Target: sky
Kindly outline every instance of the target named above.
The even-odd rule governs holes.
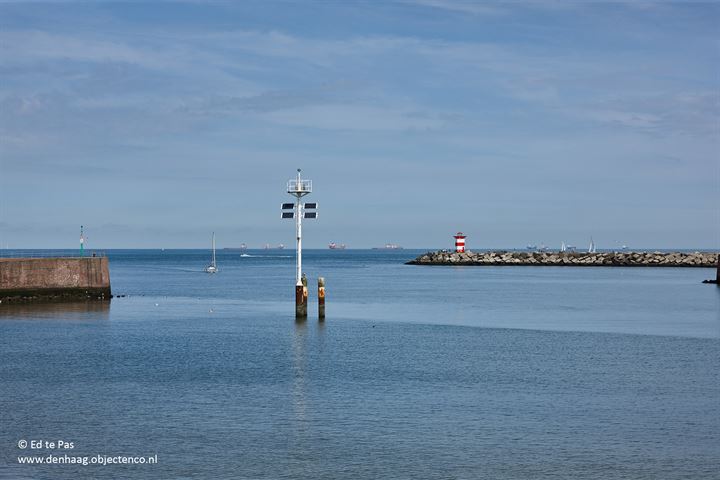
[[[517,248],[543,243],[556,249],[563,242],[586,249],[592,236],[598,248],[720,248],[720,2],[476,2],[453,0],[315,1],[0,2],[0,248],[77,248],[80,225],[85,225],[88,248],[207,248],[214,230],[219,248],[295,242],[293,221],[280,219],[280,203],[290,201],[285,185],[299,167],[314,186],[308,201],[319,202],[319,218],[305,223],[304,246],[323,249],[330,241],[361,249],[395,243],[407,248],[451,248],[455,231],[467,233],[467,248]]]

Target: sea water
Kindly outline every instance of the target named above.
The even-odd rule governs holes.
[[[719,478],[720,463],[720,288],[699,283],[714,276],[713,269],[541,267],[428,267],[403,265],[420,251],[309,250],[303,258],[311,295],[307,322],[294,321],[294,251],[283,250],[218,251],[219,274],[203,273],[210,252],[193,250],[109,250],[112,290],[117,296],[111,302],[0,307],[0,479],[141,478],[298,478],[303,479],[374,478],[576,478],[688,479]],[[319,274],[327,279],[327,319],[317,321],[315,285]],[[35,465],[19,464],[20,457],[63,457],[66,463]],[[98,458],[117,462],[122,456],[146,463],[100,465]],[[87,465],[68,462],[70,457],[89,460]]]

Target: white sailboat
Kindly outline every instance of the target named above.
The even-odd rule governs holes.
[[[560,252],[565,252],[566,250],[566,245],[563,240],[563,242],[561,244]]]
[[[596,253],[596,247],[594,243],[592,236],[591,238],[590,245],[588,251],[588,253]]]
[[[218,269],[217,270],[216,259],[215,239],[215,235],[213,231],[212,238],[212,259],[211,264],[206,267],[205,270],[208,273],[217,273]]]

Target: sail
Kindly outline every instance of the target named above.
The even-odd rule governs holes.
[[[212,240],[212,266],[215,267],[216,265],[216,256],[215,239],[215,235],[213,231]]]
[[[205,270],[208,273],[217,273],[216,260],[215,235],[213,231],[212,238],[212,257],[211,264],[206,267]]]

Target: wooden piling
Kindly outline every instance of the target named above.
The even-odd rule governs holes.
[[[303,285],[297,285],[295,294],[296,306],[296,318],[306,318],[307,314],[305,306],[303,303]]]
[[[318,277],[318,318],[322,321],[325,317],[325,281],[324,277]]]
[[[302,280],[302,285],[296,285],[296,318],[307,318],[307,304],[308,298],[307,279],[303,273]]]

